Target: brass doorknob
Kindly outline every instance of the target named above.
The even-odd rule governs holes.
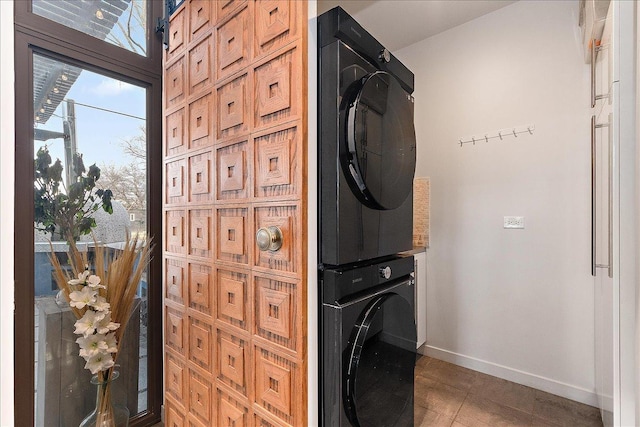
[[[278,250],[282,247],[283,241],[283,236],[281,231],[279,227],[275,226],[261,227],[256,233],[256,242],[258,247],[260,251],[271,251],[273,252]]]

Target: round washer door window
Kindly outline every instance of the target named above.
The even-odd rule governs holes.
[[[369,303],[360,316],[353,331],[345,353],[344,408],[350,421],[355,427],[408,425],[403,420],[413,420],[413,385],[416,354],[416,334],[413,309],[406,299],[395,293],[388,293],[377,297]]]
[[[345,102],[342,113],[345,118],[343,122],[344,130],[341,152],[341,163],[351,189],[362,203],[373,209],[388,210],[397,208],[405,201],[412,190],[416,159],[416,141],[414,125],[414,104],[413,97],[405,91],[395,77],[385,72],[379,71],[368,75],[353,83],[345,95]]]

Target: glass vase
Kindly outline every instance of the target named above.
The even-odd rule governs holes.
[[[129,411],[125,406],[112,403],[112,397],[111,388],[112,382],[119,377],[119,371],[114,371],[105,378],[95,374],[90,381],[97,386],[96,408],[92,412],[84,418],[79,427],[128,427],[129,417]]]

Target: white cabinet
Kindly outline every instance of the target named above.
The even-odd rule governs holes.
[[[426,341],[427,314],[426,310],[427,306],[427,255],[425,251],[414,253],[415,294],[415,312],[417,335],[417,348],[420,348]]]

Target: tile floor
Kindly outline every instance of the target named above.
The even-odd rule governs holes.
[[[423,355],[417,362],[415,386],[415,427],[499,427],[524,426],[547,427],[559,426],[574,427],[603,427],[599,410],[593,407],[455,365]],[[153,427],[162,427],[162,422]]]
[[[461,367],[423,355],[417,362],[415,386],[415,427],[442,427],[531,426],[568,426],[572,427],[585,426],[602,426],[599,410],[593,407]]]

